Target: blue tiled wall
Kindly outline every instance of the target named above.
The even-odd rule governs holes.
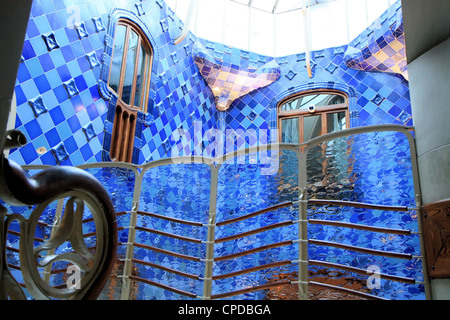
[[[15,89],[17,105],[16,127],[28,136],[28,145],[10,151],[10,158],[21,164],[79,165],[83,163],[109,160],[108,152],[116,97],[109,92],[106,85],[113,35],[111,27],[119,17],[126,17],[138,23],[147,35],[155,51],[148,112],[139,114],[133,161],[139,164],[173,155],[180,133],[190,137],[196,142],[189,147],[180,144],[184,149],[176,154],[193,154],[217,155],[209,146],[214,139],[204,136],[209,128],[223,133],[228,129],[261,132],[276,128],[276,105],[279,100],[295,92],[318,88],[331,88],[345,91],[350,97],[351,126],[358,126],[386,123],[412,124],[408,83],[402,75],[354,68],[347,57],[348,49],[364,51],[364,45],[375,34],[369,29],[348,46],[321,50],[312,53],[313,77],[309,79],[305,66],[305,54],[275,58],[281,69],[280,80],[236,100],[226,112],[216,111],[214,97],[190,56],[197,40],[216,55],[231,54],[259,67],[273,58],[199,39],[190,33],[180,44],[174,45],[173,40],[181,30],[182,24],[162,0],[125,1],[55,0],[34,0],[31,12]],[[399,27],[398,21],[400,6],[398,1],[376,25],[377,30],[391,28],[396,18],[396,32]],[[269,137],[260,137],[260,141],[268,141]],[[238,142],[236,147],[241,147],[243,142]]]

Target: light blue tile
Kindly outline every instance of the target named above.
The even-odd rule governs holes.
[[[45,42],[41,36],[37,36],[37,37],[32,38],[29,40],[33,48],[33,49],[37,56],[39,56],[47,52],[48,52]]]
[[[20,86],[24,93],[27,100],[27,101],[32,99],[39,95],[40,94],[32,78],[29,80],[20,84]]]
[[[71,130],[67,122],[65,121],[57,125],[56,128],[60,137],[61,137],[61,140],[64,140],[70,137],[72,134]]]
[[[63,47],[69,44],[69,41],[66,33],[64,30],[64,28],[60,28],[62,29],[55,30],[54,33],[60,47]]]
[[[60,49],[55,49],[57,50],[53,50],[49,53],[52,59],[55,68],[57,68],[65,64],[66,63]]]
[[[36,17],[35,16],[34,21],[38,29],[41,34],[45,34],[53,31],[47,19],[46,15],[41,15],[43,16]]]
[[[37,58],[39,57],[34,57],[34,58],[27,60],[24,62],[32,78],[33,77],[34,78],[39,76],[43,74],[44,72],[39,59]]]

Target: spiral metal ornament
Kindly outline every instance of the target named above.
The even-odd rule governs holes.
[[[13,222],[18,222],[20,229],[19,256],[20,266],[27,292],[35,299],[41,300],[56,299],[94,299],[98,297],[110,275],[115,259],[117,247],[117,225],[112,204],[105,190],[97,180],[81,169],[73,168],[54,167],[42,171],[33,178],[25,178],[19,169],[15,168],[8,173],[15,176],[14,184],[10,186],[11,194],[20,194],[19,202],[28,199],[33,199],[34,208],[27,220],[22,214],[11,214],[7,216],[5,208],[0,207],[0,243],[1,247],[0,268],[0,299],[25,299],[26,297],[21,288],[10,272],[7,262],[6,247],[8,230]],[[37,243],[36,239],[41,238],[43,232],[45,240]],[[12,201],[16,206],[18,201]]]

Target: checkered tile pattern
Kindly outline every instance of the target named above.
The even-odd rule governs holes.
[[[345,54],[346,63],[350,67],[358,70],[387,72],[401,74],[408,80],[407,63],[405,49],[405,43],[402,20],[402,11],[399,2],[386,12],[379,18],[362,34],[350,44]]]
[[[379,33],[383,35],[394,30],[395,39],[380,52],[387,55],[402,42],[399,1],[384,14],[376,30],[369,29],[348,46],[321,50],[312,53],[313,78],[308,78],[304,53],[276,58],[265,56],[197,38],[191,33],[177,46],[172,41],[181,31],[183,24],[163,0],[63,0],[34,0],[27,31],[15,89],[17,105],[16,128],[24,132],[28,139],[27,146],[10,151],[10,158],[21,164],[76,165],[107,160],[112,131],[116,98],[105,85],[109,73],[113,36],[111,28],[112,16],[117,18],[119,13],[139,24],[150,40],[155,52],[147,113],[138,113],[133,162],[140,164],[169,156],[192,155],[217,156],[225,150],[276,141],[276,106],[279,101],[291,94],[305,90],[324,88],[338,89],[347,93],[350,98],[351,126],[387,123],[412,124],[408,83],[399,73],[371,72],[369,67],[359,71],[349,66],[348,56],[353,47],[362,50],[366,47],[362,38]],[[231,71],[246,72],[244,79],[255,79],[251,76],[261,74],[273,83],[238,89],[241,95],[234,100],[226,111],[218,111],[216,98],[209,82],[199,70],[195,59],[199,43],[223,67],[229,63],[230,69],[216,78],[233,75]],[[385,43],[375,41],[380,48]],[[371,56],[382,57],[374,51]]]
[[[193,58],[201,74],[202,74],[216,98],[216,106],[220,111],[224,111],[228,109],[234,100],[249,93],[250,92],[268,85],[277,80],[280,76],[280,70],[278,64],[273,60],[259,67],[257,63],[243,63],[241,59],[247,59],[241,57],[239,65],[232,63],[232,57],[230,53],[214,52],[218,58],[214,58],[198,41],[193,52]]]

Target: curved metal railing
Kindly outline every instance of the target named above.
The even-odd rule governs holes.
[[[345,271],[361,275],[367,275],[367,270],[359,267],[308,258],[308,249],[310,245],[335,248],[396,259],[422,259],[423,280],[406,277],[400,275],[380,273],[379,278],[412,285],[420,283],[424,285],[426,297],[429,298],[429,293],[421,227],[420,214],[417,214],[418,231],[411,230],[320,219],[308,218],[308,206],[346,207],[399,212],[413,211],[418,212],[421,204],[414,139],[411,133],[412,127],[392,125],[384,125],[350,129],[319,137],[302,144],[274,144],[254,147],[235,151],[217,158],[192,156],[162,159],[140,166],[123,163],[96,163],[79,166],[83,170],[98,168],[119,168],[131,170],[134,174],[133,195],[129,210],[116,213],[118,217],[125,216],[129,217],[129,223],[120,230],[128,229],[128,236],[125,242],[119,242],[119,246],[123,246],[125,254],[119,259],[123,266],[123,272],[115,277],[122,279],[121,292],[121,299],[129,299],[132,292],[134,283],[142,283],[176,293],[183,297],[195,299],[224,299],[241,294],[283,286],[294,285],[298,288],[298,299],[308,299],[308,283],[329,290],[336,290],[370,299],[379,299],[383,297],[349,289],[341,286],[333,286],[308,279],[308,266],[316,266]],[[307,172],[307,154],[310,149],[326,141],[358,134],[380,131],[390,131],[402,133],[407,137],[409,144],[415,201],[415,207],[387,205],[332,199],[313,199],[308,197]],[[231,159],[256,152],[285,150],[294,152],[298,162],[298,189],[297,200],[278,203],[235,218],[216,222],[219,172],[222,165]],[[143,185],[144,176],[150,169],[175,164],[195,164],[207,165],[210,174],[209,199],[209,213],[207,221],[191,221],[187,218],[173,217],[140,209],[140,197],[146,186]],[[373,232],[407,236],[418,235],[420,239],[420,257],[409,253],[367,248],[337,242],[308,238],[308,225],[322,225]],[[253,272],[287,265],[298,265],[298,280],[281,280],[259,284],[228,292],[213,293],[214,281],[232,278]],[[297,256],[285,257],[277,261],[270,261],[241,270],[215,274],[213,264],[276,248],[282,248],[287,246],[298,246]],[[270,230],[278,230],[294,224],[298,237],[286,240],[264,243],[260,246],[217,256],[215,245],[225,243]],[[296,217],[256,228],[249,225],[241,232],[230,236],[216,237],[216,228],[224,227],[256,217],[266,215],[282,208],[292,208],[296,213]],[[192,292],[187,288],[178,288],[141,275],[135,271],[142,267],[156,269],[203,285],[201,292]],[[157,235],[167,237],[187,245],[197,245],[201,248],[197,256],[160,247],[156,244],[141,243],[136,237],[137,233],[152,236]],[[135,254],[138,249],[147,252],[154,252],[197,264],[199,272],[187,272],[152,261],[144,260]],[[142,217],[166,221],[172,225],[174,230],[183,225],[202,230],[206,235],[202,238],[153,228],[138,224]],[[27,169],[42,169],[42,166],[26,166]]]

